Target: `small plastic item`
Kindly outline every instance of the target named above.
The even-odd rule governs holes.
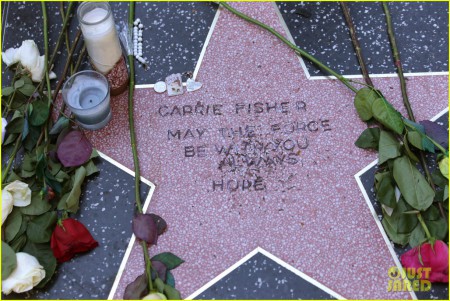
[[[188,78],[186,82],[186,87],[188,92],[192,92],[197,90],[201,88],[202,87],[202,83],[201,82],[197,82],[194,80],[190,78]]]
[[[168,95],[171,96],[181,95],[185,92],[184,91],[182,83],[182,78],[180,73],[176,73],[178,74],[172,74],[167,77],[166,77],[165,81],[167,88]]]
[[[154,88],[155,92],[160,93],[164,93],[167,89],[166,83],[163,81],[157,81],[159,82],[155,83]]]

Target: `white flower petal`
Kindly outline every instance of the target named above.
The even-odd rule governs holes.
[[[32,75],[31,79],[35,82],[41,82],[44,77],[45,69],[45,57],[44,55],[39,57],[37,63],[32,70],[31,68],[30,71]]]
[[[1,142],[2,141],[1,143],[3,144],[6,132],[6,127],[8,123],[6,119],[4,118],[2,118],[2,133],[1,140],[2,138]]]
[[[27,184],[17,180],[9,184],[3,189],[7,191],[12,195],[14,207],[15,206],[20,207],[24,207],[29,205],[31,202],[31,191]]]
[[[28,69],[31,70],[38,64],[38,61],[40,54],[38,49],[37,46],[33,40],[24,40],[19,50],[20,55],[18,60],[20,60],[22,65]]]
[[[2,192],[2,226],[7,217],[11,212],[13,208],[13,198],[11,194],[5,189],[3,189]]]
[[[3,52],[2,53],[2,59],[4,63],[8,66],[12,65],[18,62],[18,56],[16,59],[16,55],[17,49],[15,48],[10,48]]]
[[[41,280],[45,278],[45,271],[36,258],[29,254],[22,252],[16,253],[17,265],[15,269],[6,280],[2,281],[2,292],[7,295],[13,292],[20,293],[28,291],[38,284]]]

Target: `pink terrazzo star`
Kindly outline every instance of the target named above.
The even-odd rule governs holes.
[[[353,93],[335,80],[307,80],[296,54],[267,32],[225,11],[221,11],[197,78],[204,86],[198,91],[174,97],[156,93],[151,89],[138,89],[135,94],[135,119],[142,176],[155,183],[157,187],[149,210],[163,216],[170,227],[151,254],[170,250],[187,261],[174,272],[177,287],[185,298],[257,247],[261,247],[347,298],[355,299],[372,298],[402,299],[411,297],[408,293],[387,293],[388,269],[395,265],[354,178],[356,173],[376,158],[376,154],[355,148],[354,142],[365,127],[353,109]],[[127,117],[127,94],[112,99],[113,119],[104,130],[89,133],[89,138],[97,148],[129,168],[133,168]],[[408,88],[411,102],[418,120],[430,118],[447,106],[447,76],[409,77]],[[232,3],[236,8],[283,32],[273,3]],[[121,300],[125,286],[144,271],[141,247],[135,244],[114,297]],[[374,78],[374,83],[404,115],[398,78]]]

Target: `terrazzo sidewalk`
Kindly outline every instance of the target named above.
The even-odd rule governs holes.
[[[375,154],[357,149],[353,143],[365,127],[353,109],[352,92],[334,80],[308,80],[296,55],[267,32],[236,17],[221,10],[197,77],[203,84],[202,90],[174,97],[156,94],[152,89],[137,89],[135,95],[135,118],[141,170],[143,176],[157,185],[149,210],[164,217],[170,228],[152,252],[171,251],[187,261],[174,272],[177,287],[186,298],[257,247],[262,248],[346,298],[405,299],[411,296],[407,293],[387,293],[388,269],[395,264],[354,179],[356,173],[376,158]],[[97,148],[132,169],[128,133],[126,94],[113,100],[113,121],[103,130],[89,133],[89,138]],[[430,118],[447,106],[447,76],[410,77],[408,83],[410,99],[418,119]],[[282,26],[273,3],[233,3],[234,7],[283,32]],[[143,272],[140,246],[134,245],[114,298],[120,299],[126,285]],[[374,83],[403,114],[399,84],[397,78],[375,78]],[[195,105],[210,106],[208,114],[195,113]],[[264,159],[248,163],[251,157]],[[231,146],[228,156],[222,153]]]

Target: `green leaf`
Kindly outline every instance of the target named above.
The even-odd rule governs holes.
[[[49,108],[46,103],[40,100],[33,102],[33,110],[30,116],[29,120],[31,125],[35,126],[39,126],[45,123],[47,119],[49,116]]]
[[[25,116],[24,120],[24,124],[22,134],[22,141],[24,141],[27,137],[29,133],[29,127],[28,120]]]
[[[68,127],[69,125],[70,120],[67,118],[63,116],[58,119],[58,120],[54,125],[50,131],[49,134],[52,135],[58,134],[64,129]]]
[[[448,200],[449,196],[449,187],[447,184],[444,189],[444,191],[442,201],[444,201]]]
[[[427,209],[432,203],[435,195],[434,190],[430,186],[424,177],[406,156],[402,156],[394,160],[393,169],[393,175],[399,189],[406,202],[415,209],[422,211]]]
[[[393,242],[403,246],[407,244],[409,240],[410,234],[401,234],[396,232],[393,228],[387,221],[385,218],[382,220],[382,224],[388,236]]]
[[[1,89],[2,93],[2,96],[7,96],[11,95],[14,91],[14,88],[9,86],[7,87],[5,87]]]
[[[386,131],[381,131],[380,134],[379,144],[378,148],[379,154],[378,156],[379,160],[378,164],[380,165],[390,159],[396,158],[397,157],[401,155],[400,150],[400,145],[396,138],[393,135]]]
[[[178,290],[177,290],[171,286],[166,284],[164,287],[164,294],[167,296],[168,300],[181,300],[181,296]]]
[[[13,272],[17,265],[16,255],[12,248],[6,243],[2,241],[2,247],[1,251],[2,259],[2,266],[1,264],[2,270],[2,281],[6,280],[12,272]]]
[[[36,89],[36,88],[33,84],[29,84],[25,83],[19,90],[22,94],[29,97],[33,95],[33,94]]]
[[[14,87],[16,89],[18,89],[24,86],[25,82],[21,79],[20,79],[16,81],[15,80]]]
[[[167,269],[166,276],[166,284],[172,286],[174,289],[175,287],[175,279],[172,273],[168,270]]]
[[[413,248],[420,245],[421,244],[427,240],[426,234],[425,233],[421,225],[419,223],[411,233],[410,239],[409,241],[409,245]]]
[[[100,155],[97,150],[98,149],[93,148],[92,151],[90,158],[91,159],[99,157]]]
[[[364,130],[355,143],[356,146],[363,149],[375,149],[375,151],[378,147],[380,136],[380,129],[376,127],[374,128],[368,128]]]
[[[57,263],[56,259],[54,256],[49,243],[42,244],[30,242],[28,242],[25,246],[23,251],[35,257],[43,267],[45,270],[45,277],[35,288],[43,288],[52,277],[56,269]]]
[[[24,125],[24,118],[22,112],[15,110],[13,116],[11,120],[6,127],[6,132],[10,134],[12,133],[17,134],[18,134],[22,133]]]
[[[29,126],[29,133],[24,142],[24,146],[27,151],[31,151],[35,146],[39,138],[41,130],[40,131],[40,127]]]
[[[376,92],[375,90],[366,87],[361,89],[356,93],[354,101],[354,105],[360,118],[364,121],[367,121],[372,118],[373,114],[372,113],[372,106],[375,99],[379,98],[379,96]]]
[[[167,268],[169,270],[170,270],[174,269],[180,265],[185,261],[182,259],[170,252],[163,252],[152,257],[151,260],[159,261],[163,263]]]
[[[399,215],[397,227],[397,233],[404,234],[410,234],[418,224],[418,220],[417,215],[411,214],[407,214],[403,213]]]
[[[16,253],[22,251],[22,249],[25,245],[27,241],[27,237],[26,234],[20,234],[22,235],[18,235],[14,240],[10,242],[11,247]]]
[[[395,189],[392,176],[390,172],[385,172],[383,173],[377,173],[375,177],[376,181],[376,196],[378,201],[383,204],[389,207],[394,208],[396,207],[397,203],[395,195]]]
[[[433,205],[434,206],[430,206],[426,211],[422,213],[423,218],[428,221],[434,221],[439,219],[440,218],[440,214],[439,209],[435,208],[437,207]]]
[[[51,205],[48,201],[43,198],[39,191],[32,192],[32,194],[31,202],[28,206],[24,207],[21,207],[20,210],[23,214],[35,216],[36,215],[40,215],[50,210],[51,206]]]
[[[70,212],[76,213],[79,207],[79,200],[81,193],[81,186],[83,182],[86,175],[86,169],[82,166],[77,169],[73,178],[73,182],[71,191],[67,193],[63,196],[58,204],[58,209],[63,210],[65,209]]]
[[[427,228],[428,228],[432,237],[434,237],[439,240],[445,240],[446,238],[447,233],[448,229],[448,226],[446,222],[443,218],[439,218],[438,220],[434,221],[426,221]]]
[[[440,169],[436,169],[432,172],[431,177],[435,185],[440,186],[438,187],[443,188],[449,183],[448,179],[445,178],[439,170]]]
[[[158,291],[158,292],[163,293],[164,291],[164,286],[165,286],[163,281],[159,278],[156,278],[154,281],[154,285]]]
[[[422,145],[422,138],[420,134],[418,132],[414,131],[409,131],[407,134],[407,138],[410,143],[415,147],[421,150],[425,150],[424,149]]]
[[[33,84],[33,83],[30,77],[25,75],[21,77],[21,80],[23,80],[25,84]]]
[[[9,215],[3,225],[4,231],[4,237],[3,237],[6,242],[11,242],[16,236],[19,232],[21,227],[22,221],[22,215],[18,207],[15,207]]]
[[[86,171],[86,177],[87,177],[100,171],[98,169],[91,159],[86,164],[82,165],[85,167]]]
[[[392,107],[392,105],[383,98],[378,98],[373,101],[372,110],[373,115],[375,119],[389,129],[401,135],[404,129],[404,125],[402,119],[401,114]]]
[[[403,139],[403,144],[406,155],[413,161],[417,163],[419,162],[419,160],[416,155],[415,155],[411,149],[410,149],[408,140],[406,136],[404,136]]]
[[[28,223],[27,232],[27,236],[29,241],[36,243],[46,243],[50,241],[57,219],[57,215],[56,211],[51,211],[43,214],[34,218]]]

